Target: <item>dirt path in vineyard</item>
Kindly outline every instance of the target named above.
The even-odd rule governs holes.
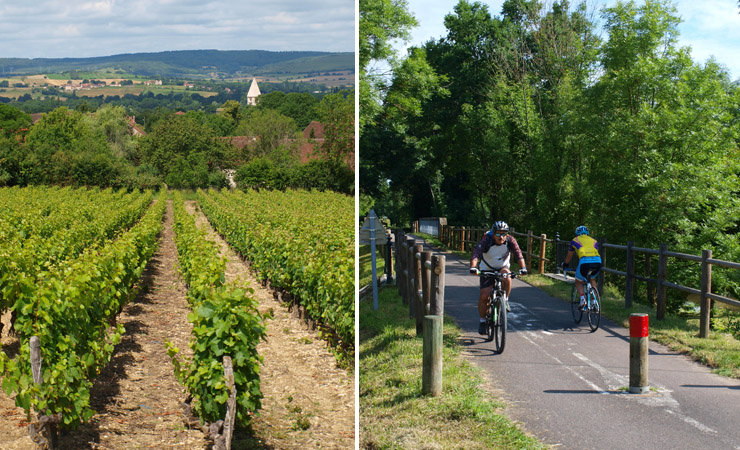
[[[91,405],[97,413],[90,422],[72,432],[60,435],[59,448],[73,450],[183,449],[198,450],[206,448],[205,436],[200,430],[185,428],[180,406],[185,398],[184,389],[176,382],[164,342],[168,340],[187,353],[191,326],[187,320],[188,306],[185,296],[186,289],[177,272],[177,254],[172,232],[172,208],[169,202],[159,250],[145,271],[140,294],[125,307],[118,320],[127,329],[121,343],[117,346],[111,362],[97,378],[91,393]],[[189,202],[188,208],[221,246],[228,258],[227,278],[245,280],[254,290],[262,312],[273,311],[274,319],[268,321],[267,340],[258,347],[265,361],[261,371],[263,398],[263,408],[250,433],[236,434],[233,449],[354,449],[354,376],[334,365],[334,359],[320,339],[273,299],[273,295],[254,282],[245,265],[211,229],[203,215]],[[27,430],[26,414],[0,389],[0,450],[33,449]],[[12,354],[17,351],[17,340],[8,334],[9,314],[1,318],[4,326],[1,338],[3,350]]]
[[[355,414],[354,401],[354,375],[336,366],[334,357],[327,350],[324,342],[300,320],[296,318],[274,299],[271,292],[261,287],[250,273],[247,267],[219,235],[215,234],[206,219],[193,202],[188,202],[186,206],[190,212],[196,215],[198,225],[207,229],[212,240],[219,243],[223,253],[228,259],[226,274],[227,280],[242,280],[250,284],[260,304],[259,308],[262,313],[272,310],[273,319],[267,321],[267,339],[259,345],[258,351],[265,361],[261,371],[261,387],[264,397],[260,416],[254,423],[254,432],[268,448],[283,449],[354,449]]]

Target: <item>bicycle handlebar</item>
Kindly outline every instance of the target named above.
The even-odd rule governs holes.
[[[496,271],[482,270],[478,270],[478,276],[484,276],[498,278],[516,278],[520,276],[517,272],[504,272]]]

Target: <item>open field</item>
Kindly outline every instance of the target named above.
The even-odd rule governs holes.
[[[188,89],[183,86],[168,85],[164,86],[150,86],[134,80],[135,85],[121,86],[109,86],[110,83],[123,81],[120,77],[114,79],[102,79],[108,86],[92,89],[82,89],[75,91],[78,97],[96,97],[102,95],[106,97],[113,96],[123,96],[127,94],[138,95],[149,92],[156,94],[167,95],[171,92],[178,93],[185,92],[196,93],[204,97],[218,96],[218,92]],[[0,89],[0,97],[16,98],[29,93],[34,99],[45,98],[56,94],[45,94],[40,91],[49,86],[60,87],[66,85],[70,80],[64,79],[45,79],[41,75],[10,78],[0,78],[0,82],[8,80],[10,87]],[[14,84],[23,82],[28,87],[14,87]],[[81,85],[82,80],[74,79],[71,84]]]

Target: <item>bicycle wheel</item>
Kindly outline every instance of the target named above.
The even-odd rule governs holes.
[[[599,327],[601,314],[600,309],[600,299],[599,294],[597,290],[590,286],[588,288],[588,299],[589,307],[587,313],[588,317],[588,321],[592,332],[596,331]]]
[[[574,282],[572,287],[571,300],[571,311],[574,321],[579,324],[582,319],[583,312],[579,309],[580,299]]]
[[[496,319],[494,326],[494,331],[496,352],[500,354],[503,353],[506,341],[507,321],[507,311],[500,297],[498,297],[495,304],[498,313]]]

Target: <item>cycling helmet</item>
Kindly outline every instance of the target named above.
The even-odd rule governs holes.
[[[503,221],[496,221],[492,226],[492,231],[504,231],[508,232],[509,231],[509,227],[507,223]]]
[[[575,235],[578,236],[585,234],[585,235],[589,235],[589,231],[586,226],[578,226],[575,231]]]

